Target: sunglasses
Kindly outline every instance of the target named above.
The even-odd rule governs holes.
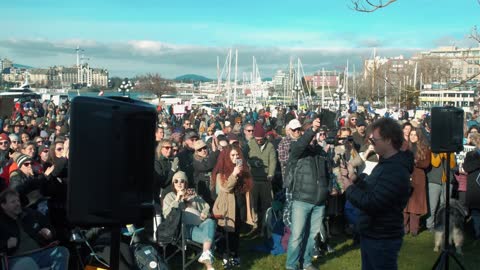
[[[65,149],[63,148],[57,148],[54,150],[59,151],[63,151]]]
[[[244,130],[247,132],[253,132],[255,130],[251,129],[253,130]]]
[[[174,184],[178,184],[178,183],[182,184],[186,182],[184,179],[177,179],[173,180]]]
[[[27,167],[31,165],[31,163],[30,162],[29,162],[22,163],[24,164],[22,165]]]
[[[20,142],[18,141],[11,141],[12,144],[16,144]]]
[[[205,150],[206,152],[207,148],[208,147],[203,147],[199,149],[198,148],[197,152],[200,152]]]
[[[173,148],[170,146],[163,146],[162,148],[169,150]]]
[[[326,136],[326,133],[321,133],[323,132],[319,133],[319,136]]]
[[[374,145],[375,145],[377,141],[383,140],[383,138],[375,138],[371,137],[370,139],[369,137],[369,141]]]
[[[299,128],[295,128],[297,129],[292,129],[293,132],[299,132],[302,130]]]
[[[46,149],[41,152],[45,153],[48,153],[49,151],[50,150]]]
[[[0,145],[7,145],[10,143],[7,141],[2,141],[4,142],[0,142]]]
[[[37,144],[39,144],[43,143],[43,140],[39,141],[36,141]]]
[[[351,119],[351,121],[357,121],[357,119]]]

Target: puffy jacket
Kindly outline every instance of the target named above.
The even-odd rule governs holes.
[[[310,203],[316,205],[321,205],[326,202],[328,193],[329,175],[327,167],[326,153],[321,146],[310,144],[315,134],[314,130],[310,129],[305,131],[304,135],[296,141],[293,141],[290,148],[290,154],[288,162],[289,166],[287,169],[290,179],[289,184],[293,200],[295,200]]]
[[[410,177],[414,167],[414,160],[413,153],[409,151],[401,151],[387,159],[381,158],[379,162],[370,175],[358,180],[356,184],[349,186],[346,190],[346,197],[352,204],[360,210],[358,220],[359,233],[363,236],[376,239],[386,239],[399,238],[403,237],[404,233],[403,212],[409,199]]]

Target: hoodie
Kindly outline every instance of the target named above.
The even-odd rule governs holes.
[[[358,221],[358,228],[361,236],[376,239],[384,239],[401,238],[404,234],[403,211],[408,201],[410,192],[410,176],[414,167],[414,157],[412,152],[408,151],[401,151],[387,159],[381,158],[378,164],[373,170],[371,174],[363,179],[359,179],[356,183],[347,188],[346,193],[347,199],[356,207],[360,210]]]

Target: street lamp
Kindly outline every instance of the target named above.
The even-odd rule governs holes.
[[[345,93],[344,89],[343,89],[342,85],[339,85],[337,89],[335,91],[335,97],[339,96],[338,97],[339,101],[339,112],[341,112],[341,103],[342,97]]]
[[[118,89],[118,92],[122,92],[122,95],[125,96],[125,93],[128,93],[128,97],[130,97],[130,90],[133,89],[133,85],[131,81],[128,80],[128,78],[125,78],[122,82]]]
[[[297,99],[297,110],[300,110],[300,89],[301,91],[299,84],[297,83],[294,88],[295,93],[296,91]]]

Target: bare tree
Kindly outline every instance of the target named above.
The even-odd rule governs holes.
[[[165,79],[158,74],[149,74],[151,73],[145,75],[139,76],[135,78],[135,89],[137,90],[149,92],[156,94],[160,96],[164,94],[168,94],[175,93],[176,90],[171,81]]]
[[[352,0],[353,9],[360,12],[367,12],[365,13],[373,12],[379,9],[386,7],[391,4],[397,1],[398,0],[385,0],[387,1],[379,0]]]

